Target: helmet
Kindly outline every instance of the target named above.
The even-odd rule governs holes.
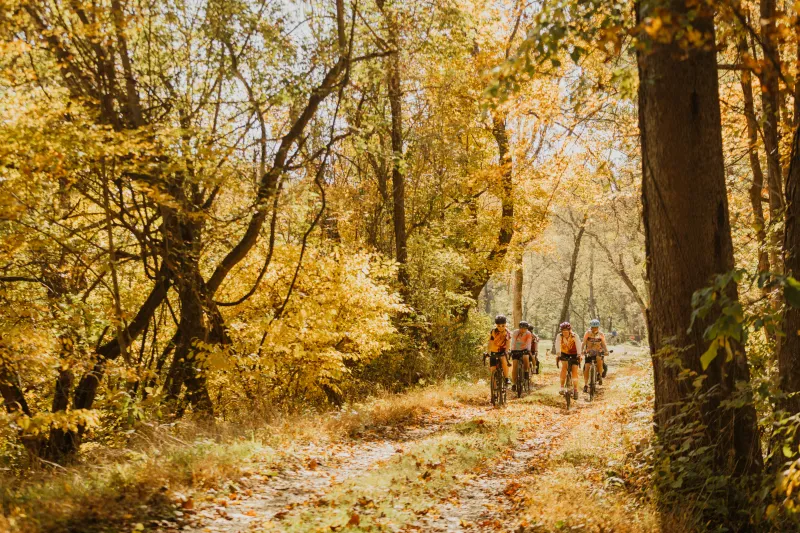
[[[519,328],[523,328],[530,329],[530,324],[525,321],[521,321],[519,324]]]
[[[590,328],[600,327],[600,320],[598,319],[592,319],[589,323]]]
[[[562,330],[566,330],[564,329],[571,330],[571,324],[568,322],[564,322],[559,325],[559,329]]]
[[[497,315],[495,319],[495,324],[499,325],[501,324],[505,324],[507,323],[507,319],[506,316],[502,315]]]

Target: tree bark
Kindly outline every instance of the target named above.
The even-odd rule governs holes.
[[[589,277],[589,289],[588,314],[590,319],[598,318],[598,312],[596,304],[594,288],[594,241],[590,241]]]
[[[523,288],[523,270],[522,259],[514,272],[513,295],[512,317],[513,325],[515,328],[523,318],[523,300],[522,296]]]
[[[706,427],[706,438],[693,443],[694,448],[712,446],[714,471],[742,475],[759,471],[762,466],[754,404],[747,400],[739,407],[723,407],[722,402],[731,398],[738,384],[749,384],[749,367],[743,346],[733,345],[733,360],[728,362],[723,349],[704,372],[699,359],[709,344],[703,337],[704,328],[719,316],[713,312],[690,329],[693,293],[709,284],[713,276],[728,272],[734,268],[733,248],[730,230],[723,157],[713,15],[710,8],[693,9],[697,16],[691,24],[709,38],[706,47],[684,50],[676,43],[649,42],[651,50],[637,50],[640,76],[639,112],[642,152],[643,182],[642,195],[650,302],[647,321],[654,369],[656,405],[656,431],[664,436],[672,417],[696,393],[691,380],[680,379],[680,370],[669,364],[665,355],[670,348],[683,367],[706,376],[701,391],[708,394],[700,408],[697,422]],[[637,20],[643,20],[657,9],[670,12],[675,20],[682,20],[690,10],[690,1],[644,0],[637,5]],[[737,298],[735,286],[731,291],[731,298]]]
[[[761,0],[760,6],[761,28],[761,39],[765,58],[764,67],[760,73],[763,120],[764,142],[767,158],[767,172],[770,220],[773,227],[782,216],[783,202],[783,181],[779,149],[779,78],[778,74],[779,57],[775,37],[776,29],[775,22],[776,0]],[[770,240],[770,265],[775,272],[783,272],[780,254],[781,234],[773,229]]]
[[[784,396],[779,406],[790,414],[800,414],[800,363],[798,356],[800,349],[800,309],[787,304],[784,314],[782,328],[785,336],[778,353],[778,368],[781,391]],[[786,206],[784,249],[784,258],[787,274],[797,278],[800,274],[800,130],[796,129],[793,138],[790,163],[786,186]]]
[[[511,155],[509,151],[509,141],[506,129],[506,114],[495,110],[492,114],[493,125],[492,131],[498,150],[500,173],[500,189],[501,211],[500,228],[496,242],[486,259],[485,264],[471,273],[469,277],[462,282],[463,289],[476,301],[481,291],[506,255],[514,234],[513,219],[514,215],[513,196],[513,172]]]
[[[753,178],[749,193],[753,217],[753,227],[755,231],[758,245],[758,272],[769,272],[770,268],[766,231],[766,227],[762,202],[762,193],[764,186],[764,177],[758,153],[758,133],[759,127],[755,112],[752,88],[752,78],[749,70],[742,70],[740,80],[743,95],[744,113],[746,118],[748,139],[748,152]]]
[[[575,234],[572,255],[570,263],[570,269],[566,288],[561,310],[559,322],[567,321],[569,317],[569,312],[572,295],[574,288],[575,277],[578,263],[582,239],[585,232],[585,227],[588,215],[584,215],[583,219]]]
[[[403,122],[402,89],[400,71],[400,40],[396,6],[386,10],[385,0],[377,0],[377,4],[382,13],[386,23],[388,43],[392,51],[386,58],[386,82],[391,114],[392,182],[393,222],[395,241],[395,258],[399,266],[398,271],[398,279],[405,292],[409,279],[406,267],[407,259],[407,238],[405,204],[405,192]]]

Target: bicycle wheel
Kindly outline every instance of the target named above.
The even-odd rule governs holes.
[[[596,391],[596,380],[597,376],[596,369],[596,364],[592,362],[590,369],[589,393],[589,401],[593,401]]]
[[[523,379],[524,381],[524,374],[523,361],[519,360],[517,366],[517,370],[515,374],[515,381],[517,397],[520,398],[523,396],[524,392]]]
[[[498,381],[500,385],[499,392],[499,406],[505,406],[507,398],[507,388],[505,378],[503,374],[501,368],[498,372]]]

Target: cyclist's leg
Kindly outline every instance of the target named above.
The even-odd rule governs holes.
[[[597,359],[597,378],[599,382],[602,382],[603,371],[604,365],[604,356],[598,356]]]
[[[584,384],[585,388],[588,385],[590,369],[588,358],[584,357],[584,365],[583,370],[584,380]]]
[[[578,384],[579,364],[573,364],[572,367],[573,389],[576,394],[578,389]]]
[[[505,355],[500,356],[500,358],[503,370],[503,374],[506,379],[510,378],[509,377],[509,367],[506,354]]]
[[[568,361],[560,360],[560,388],[563,392],[564,389],[567,375],[568,367],[569,366]]]
[[[512,357],[512,368],[511,373],[512,381],[516,386],[517,369],[519,364],[518,360]]]
[[[524,370],[525,376],[528,376],[530,372],[530,358],[529,354],[525,353],[524,355],[523,353],[523,358]]]

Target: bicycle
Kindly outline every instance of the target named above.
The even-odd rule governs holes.
[[[491,403],[493,407],[501,407],[506,404],[507,392],[505,377],[503,371],[501,362],[498,360],[494,370],[491,375],[490,383]],[[483,361],[485,365],[486,358],[490,356],[488,353],[484,353]]]
[[[567,370],[567,374],[565,384],[565,389],[561,393],[565,396],[566,402],[566,408],[569,412],[571,404],[573,392],[574,388],[571,367],[577,364],[579,367],[579,363],[568,361],[560,361],[560,363],[565,363],[569,365]]]
[[[522,399],[523,395],[530,393],[531,388],[530,372],[526,380],[525,375],[524,362],[522,357],[527,353],[530,353],[526,350],[516,350],[511,352],[512,358],[516,355],[520,356],[517,362],[516,369],[514,376],[514,380],[517,396],[517,397]]]
[[[589,401],[593,401],[596,394],[599,377],[601,372],[597,366],[597,356],[601,353],[595,350],[591,350],[588,353],[587,361],[590,356],[592,359],[589,374],[589,380],[588,384],[589,390]],[[607,366],[604,360],[604,369],[602,373],[605,374]],[[613,353],[612,349],[609,353]]]
[[[593,350],[588,352],[587,359],[591,358],[588,387],[589,393],[589,402],[593,401],[596,393],[598,372],[597,367],[596,360],[598,352]]]

